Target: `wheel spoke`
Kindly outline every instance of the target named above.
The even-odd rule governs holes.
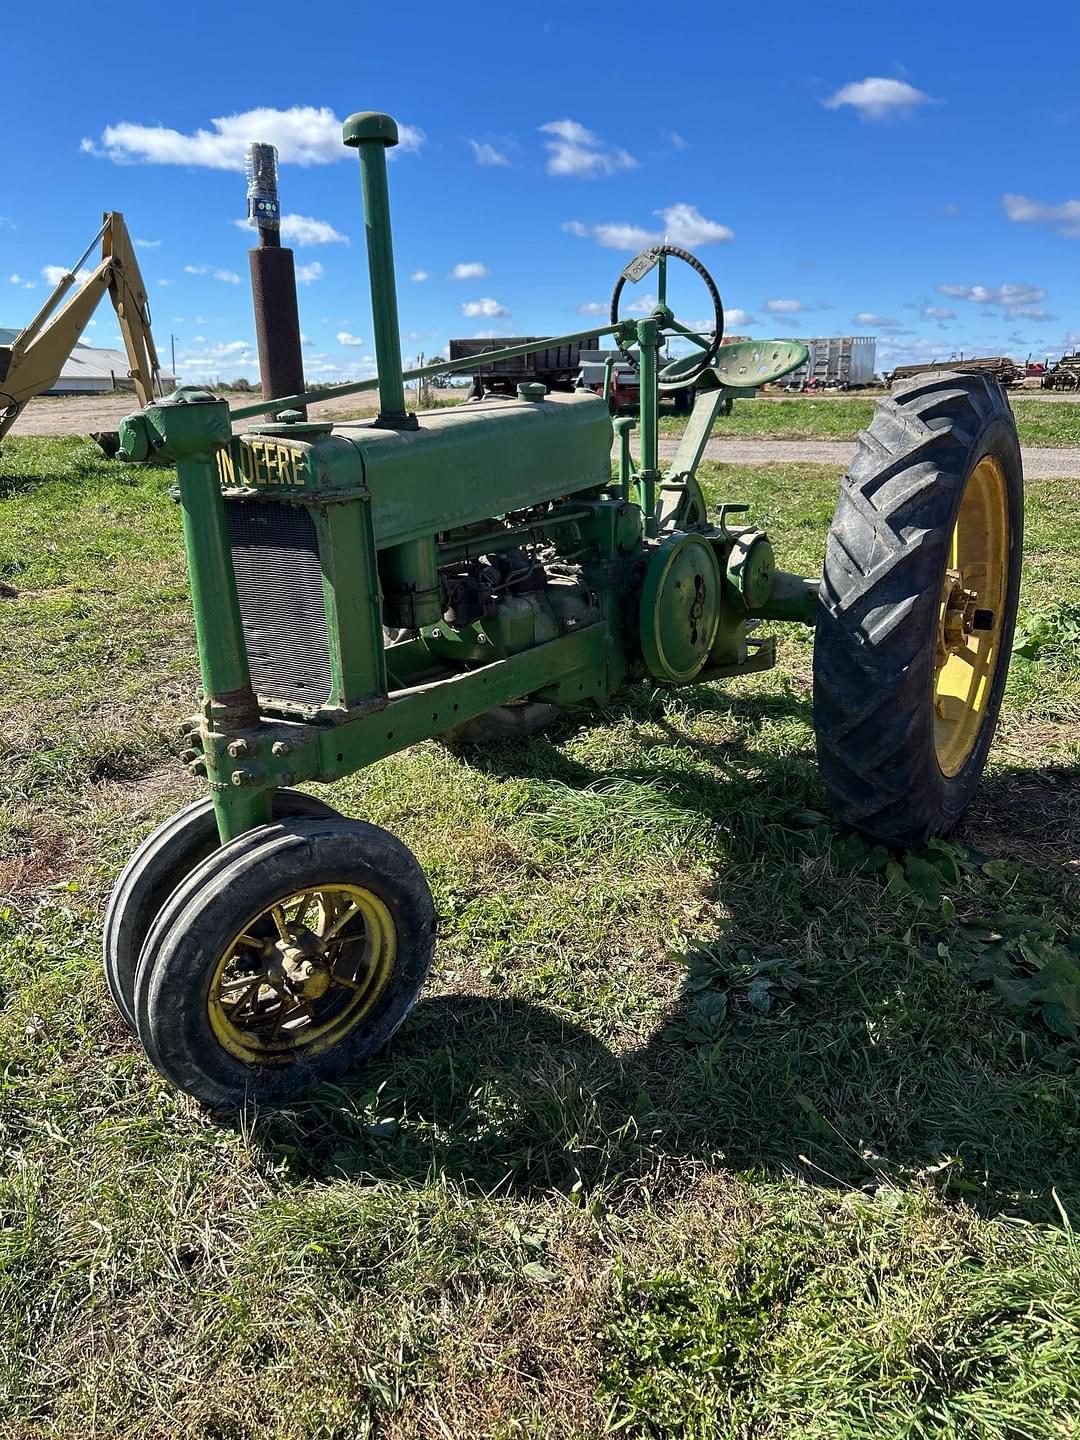
[[[279,1009],[268,1043],[272,1044],[276,1042],[286,1019],[298,1006],[297,1004],[287,1005],[283,1001]]]
[[[291,923],[294,928],[302,926],[305,915],[317,893],[313,891],[304,891],[296,897],[296,905]]]
[[[331,971],[330,977],[332,985],[339,985],[353,991],[359,991],[365,987],[358,982],[337,974],[336,972]]]
[[[219,982],[218,990],[221,995],[237,989],[246,989],[253,983],[265,983],[265,975],[260,972],[255,974],[240,975],[230,979],[224,979]]]
[[[360,912],[360,907],[356,902],[352,902],[337,918],[330,927],[320,938],[324,944],[334,939],[344,927],[348,923]]]
[[[234,1015],[240,1011],[254,990],[256,993],[263,983],[262,977],[245,977],[244,987],[240,993],[233,993],[231,988],[229,993],[224,993],[227,987],[225,983],[219,986],[219,992],[222,1002],[232,1005]],[[231,982],[233,988],[240,982]]]

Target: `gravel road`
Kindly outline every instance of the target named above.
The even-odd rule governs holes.
[[[726,439],[711,439],[706,446],[705,458],[718,462],[745,465],[772,465],[793,462],[813,463],[846,467],[854,451],[854,442],[818,440]],[[1021,447],[1025,478],[1030,480],[1073,477],[1080,476],[1080,448]],[[660,453],[662,459],[671,459],[676,452],[677,440],[661,436]]]

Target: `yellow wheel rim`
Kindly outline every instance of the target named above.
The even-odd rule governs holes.
[[[952,537],[940,604],[934,689],[934,738],[938,763],[945,776],[957,775],[972,754],[986,720],[995,677],[1002,658],[1002,638],[1008,589],[1009,525],[1006,482],[1000,463],[989,455],[978,463],[966,484]]]
[[[349,884],[330,883],[284,896],[252,917],[226,946],[211,976],[207,1000],[209,1020],[216,1038],[229,1053],[248,1064],[280,1064],[324,1052],[338,1042],[371,1012],[391,977],[396,953],[396,928],[386,904],[369,889]]]

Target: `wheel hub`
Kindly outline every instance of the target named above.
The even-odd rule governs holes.
[[[385,985],[394,954],[394,925],[385,906],[372,892],[354,885],[327,884],[283,898],[255,916],[229,946],[219,962],[209,998],[210,1019],[223,1046],[239,1058],[275,1063],[302,1049],[314,1054],[361,1020]]]
[[[938,667],[944,664],[948,657],[963,650],[972,634],[981,631],[990,631],[994,628],[995,618],[993,610],[980,607],[978,590],[965,588],[963,573],[958,570],[947,570],[944,581],[942,608],[938,644]]]
[[[289,941],[278,940],[274,947],[277,963],[283,980],[290,993],[300,999],[311,1000],[321,998],[329,989],[332,983],[332,968],[328,961],[325,948],[317,936],[304,928]]]

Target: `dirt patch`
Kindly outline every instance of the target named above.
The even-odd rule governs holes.
[[[139,408],[136,397],[129,393],[117,393],[99,396],[55,396],[34,398],[20,416],[10,431],[15,436],[45,436],[90,435],[100,431],[116,430],[121,420]],[[312,405],[308,415],[315,419],[344,420],[372,415],[377,408],[377,396],[369,393]],[[241,408],[258,400],[258,395],[228,396],[231,409]]]

